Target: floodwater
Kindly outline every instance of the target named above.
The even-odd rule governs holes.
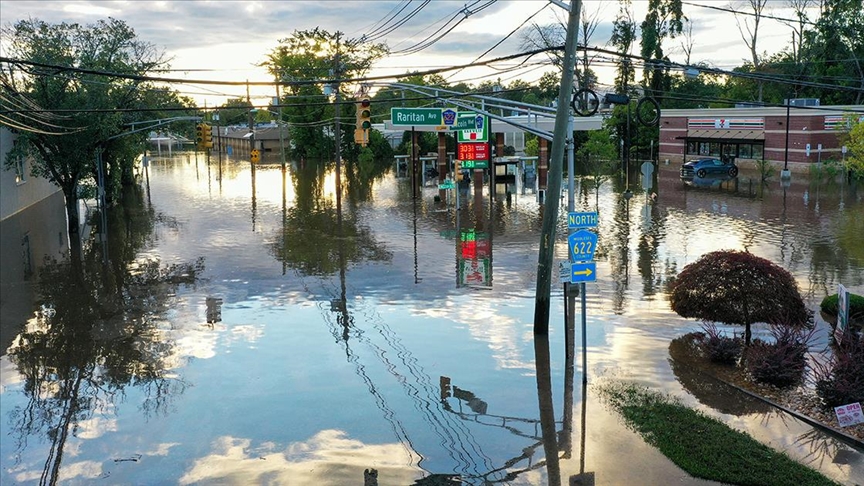
[[[719,249],[746,249],[788,268],[812,309],[841,282],[852,292],[864,294],[864,188],[796,176],[787,188],[775,178],[763,187],[747,175],[701,187],[683,185],[673,167],[659,167],[649,197],[634,174],[633,199],[623,198],[621,181],[607,180],[599,189],[577,180],[576,210],[599,210],[597,281],[586,285],[588,387],[583,386],[579,303],[574,334],[566,337],[562,285],[553,285],[549,340],[533,336],[534,294],[542,210],[533,191],[514,186],[491,201],[488,193],[462,192],[459,211],[452,200],[436,203],[437,188],[426,185],[413,198],[410,182],[391,173],[370,177],[351,169],[343,196],[336,198],[334,173],[265,164],[252,171],[247,161],[228,160],[219,167],[184,153],[151,162],[138,189],[110,217],[106,266],[101,244],[87,246],[83,273],[49,261],[32,280],[35,313],[20,313],[16,322],[4,322],[0,433],[0,484],[413,484],[458,477],[468,484],[563,485],[580,478],[596,484],[711,484],[688,476],[627,428],[597,400],[590,383],[623,378],[669,393],[846,484],[864,484],[864,451],[786,415],[703,383],[669,357],[672,340],[700,326],[670,312],[666,289],[670,278],[702,254]],[[567,260],[565,209],[559,227],[556,261]],[[829,327],[819,318],[814,351],[827,347]],[[754,336],[768,332],[756,325]]]

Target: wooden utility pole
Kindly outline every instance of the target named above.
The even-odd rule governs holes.
[[[571,0],[566,35],[564,60],[552,144],[552,151],[549,169],[547,195],[545,202],[538,262],[537,283],[535,302],[534,334],[548,335],[551,282],[556,229],[562,182],[563,164],[566,139],[573,134],[568,135],[570,98],[572,89],[576,60],[576,43],[579,25],[581,0]]]

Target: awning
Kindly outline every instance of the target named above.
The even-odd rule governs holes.
[[[685,137],[676,137],[680,139],[707,139],[730,140],[764,140],[764,131],[760,130],[735,130],[707,129],[705,130],[690,130]]]

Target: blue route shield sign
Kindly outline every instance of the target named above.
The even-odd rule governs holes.
[[[596,249],[598,236],[594,233],[585,229],[581,229],[573,233],[568,236],[568,248],[574,262],[586,262],[593,261]]]
[[[571,283],[580,283],[596,281],[596,262],[580,262],[571,264]]]

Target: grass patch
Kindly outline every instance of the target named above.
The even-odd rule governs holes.
[[[692,476],[730,484],[759,486],[814,485],[834,485],[838,483],[757,441],[745,433],[737,431],[717,420],[681,404],[676,398],[628,383],[609,382],[594,387],[602,399],[623,416],[627,426],[639,433],[646,442],[656,447],[667,457]]]

